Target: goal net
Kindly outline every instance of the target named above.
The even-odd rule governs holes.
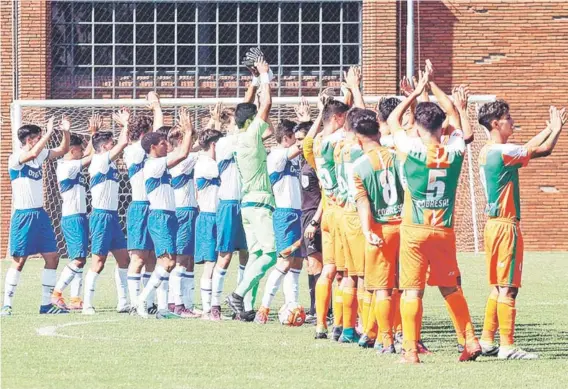
[[[56,126],[62,115],[69,116],[71,123],[71,131],[88,139],[88,120],[95,113],[102,115],[105,130],[112,130],[118,137],[119,130],[112,121],[112,113],[123,107],[130,108],[132,115],[141,114],[151,115],[151,111],[146,108],[146,101],[142,99],[130,100],[61,100],[27,101],[21,100],[13,102],[11,109],[14,148],[20,147],[15,133],[22,124],[36,124],[43,128],[51,116],[56,117]],[[471,96],[469,106],[469,119],[474,129],[475,139],[469,146],[462,170],[456,204],[456,220],[455,225],[458,251],[477,252],[483,248],[482,233],[485,220],[483,213],[486,200],[480,183],[477,162],[479,152],[488,137],[477,121],[477,109],[480,104],[494,100],[494,96]],[[162,99],[165,125],[173,125],[179,108],[186,107],[192,111],[195,130],[199,132],[206,127],[210,114],[210,108],[220,100],[226,108],[234,108],[242,99]],[[65,241],[60,227],[61,213],[61,200],[55,172],[56,161],[47,161],[44,166],[44,205],[53,223],[60,253],[65,256]],[[126,167],[120,158],[117,163],[120,173],[119,210],[120,219],[124,232],[126,211],[131,200],[131,190]],[[294,106],[301,102],[298,97],[273,98],[271,118],[274,123],[281,119],[295,119]],[[61,140],[61,133],[56,130],[47,147],[55,147]],[[378,96],[366,96],[365,100],[369,108],[374,108],[379,100]],[[316,115],[316,98],[311,97],[307,100],[312,106],[312,117]],[[266,146],[269,150],[275,143],[273,138],[266,141]],[[87,196],[88,213],[91,209],[90,190]]]

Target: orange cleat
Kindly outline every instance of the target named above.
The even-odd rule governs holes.
[[[52,304],[58,308],[64,310],[68,310],[67,305],[66,305],[61,293],[62,292],[53,292],[52,296],[51,297],[51,304]]]
[[[83,302],[81,298],[79,297],[73,297],[70,299],[70,303],[68,306],[69,310],[82,310],[83,306]]]
[[[261,306],[257,312],[255,317],[254,322],[260,324],[266,324],[268,320],[269,308],[268,308]]]
[[[418,356],[418,354],[417,350],[412,350],[410,351],[406,351],[406,352],[402,354],[401,358],[398,363],[405,364],[420,364],[421,362]]]
[[[477,357],[481,355],[482,349],[478,340],[475,338],[467,342],[466,343],[463,351],[459,358],[460,362],[470,361],[474,361]]]

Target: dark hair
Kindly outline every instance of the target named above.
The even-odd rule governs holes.
[[[219,139],[223,137],[223,135],[220,131],[212,129],[204,129],[199,135],[198,142],[199,140],[199,144],[204,150],[208,151],[212,143],[218,141]]]
[[[491,123],[494,120],[498,120],[500,119],[509,112],[509,106],[504,100],[500,99],[493,102],[486,103],[481,106],[478,113],[478,122],[489,130],[493,129],[492,128]]]
[[[181,140],[183,140],[184,136],[184,131],[182,131],[182,129],[178,127],[173,127],[167,134],[167,138],[168,142],[173,146],[171,147],[177,147]],[[155,132],[159,132],[159,129],[158,131]],[[160,127],[163,128],[165,127]]]
[[[377,120],[377,116],[375,112],[371,110],[365,109],[353,109],[348,115],[349,124],[352,130],[359,134],[366,136],[374,136],[378,135],[379,131],[379,126]]]
[[[394,110],[401,102],[401,100],[395,97],[391,97],[387,98],[384,98],[379,101],[378,107],[378,117],[380,122],[386,122],[391,114]]]
[[[151,146],[156,146],[161,141],[166,138],[165,135],[161,134],[157,132],[150,132],[145,134],[141,140],[141,145],[144,150],[147,154],[149,154],[151,149]]]
[[[236,106],[235,113],[235,123],[239,129],[243,129],[244,125],[245,125],[246,121],[254,117],[257,113],[257,108],[255,104],[251,103],[241,103]]]
[[[154,131],[166,137],[167,138],[172,130],[172,127],[170,126],[161,126],[156,130]]]
[[[311,128],[313,124],[313,121],[308,121],[310,122],[301,122],[297,124],[296,125],[293,130],[294,132],[294,133],[302,131],[308,133]]]
[[[152,131],[153,125],[153,120],[150,116],[142,115],[137,115],[139,116],[134,116],[130,118],[128,125],[128,137],[130,141],[138,141],[148,132]]]
[[[77,146],[82,146],[83,144],[82,138],[79,136],[75,134],[70,134],[70,147]]]
[[[431,133],[436,131],[440,129],[446,117],[446,115],[440,107],[436,103],[430,102],[422,102],[417,105],[415,113],[415,119],[417,124],[425,129]]]
[[[19,141],[23,144],[25,144],[26,140],[26,138],[30,136],[40,134],[42,129],[38,126],[33,124],[28,124],[21,126],[18,130],[18,136],[17,134]]]
[[[96,152],[100,152],[102,146],[110,141],[112,141],[113,137],[113,133],[110,131],[99,131],[92,135],[92,145],[95,151]]]
[[[278,124],[276,128],[275,135],[275,139],[277,143],[280,143],[285,136],[293,136],[294,132],[294,128],[296,125],[296,123],[292,121],[287,119],[282,119]]]
[[[322,118],[324,123],[328,123],[334,115],[339,115],[343,114],[349,110],[349,106],[340,101],[336,100],[330,100],[325,106],[323,110],[323,114]]]
[[[346,126],[347,124],[349,130],[354,131],[354,119],[359,112],[364,110],[363,108],[353,107],[348,112],[346,118]]]

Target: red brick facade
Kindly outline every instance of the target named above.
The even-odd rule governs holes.
[[[417,62],[430,58],[434,62],[437,82],[446,90],[460,83],[468,84],[474,94],[493,94],[510,102],[515,121],[520,130],[513,140],[517,142],[525,142],[546,124],[548,105],[568,106],[566,83],[568,79],[568,4],[560,1],[422,1],[415,6],[416,46],[415,58]],[[525,245],[528,250],[568,250],[568,163],[568,140],[562,136],[552,157],[532,162],[521,174],[521,189]],[[365,0],[363,7],[363,58],[365,94],[397,94],[397,85],[405,66],[405,34],[406,4],[393,0]],[[44,0],[20,0],[19,5],[18,57],[20,98],[33,99],[49,99],[49,3]],[[0,145],[0,254],[6,253],[11,195],[6,163],[11,147],[11,135],[9,119],[9,104],[12,99],[12,5],[10,1],[2,1],[0,7],[1,66],[0,103],[2,122]],[[545,193],[542,187],[552,187],[554,193]]]

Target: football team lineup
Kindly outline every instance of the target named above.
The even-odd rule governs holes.
[[[229,320],[267,324],[276,310],[278,321],[285,326],[315,325],[314,343],[326,339],[376,350],[379,356],[399,354],[401,363],[416,364],[432,352],[422,340],[425,285],[438,287],[454,331],[461,362],[476,360],[480,355],[500,359],[539,359],[535,352],[522,350],[515,341],[516,308],[524,261],[523,237],[520,226],[519,170],[532,159],[546,157],[553,152],[567,119],[566,110],[550,106],[546,127],[523,145],[507,143],[514,130],[513,114],[503,99],[483,104],[476,115],[489,137],[476,162],[486,197],[485,270],[488,283],[482,330],[475,328],[462,285],[454,232],[456,199],[462,166],[474,134],[468,115],[469,87],[457,84],[448,96],[436,83],[435,64],[427,59],[415,79],[400,82],[405,98],[383,97],[374,109],[367,109],[361,87],[361,68],[353,65],[346,73],[340,97],[323,90],[314,113],[305,99],[295,109],[295,117],[271,121],[273,74],[261,49],[251,48],[242,61],[253,77],[243,101],[234,107],[213,106],[207,126],[199,132],[189,109],[180,108],[173,126],[166,126],[159,95],[152,91],[146,96],[151,114],[120,109],[111,118],[120,129],[118,136],[103,127],[106,119],[95,113],[88,122],[89,138],[72,133],[70,117],[50,118],[45,129],[30,123],[17,129],[21,147],[8,158],[14,209],[10,227],[11,265],[5,276],[2,316],[18,316],[17,286],[28,256],[39,254],[43,257],[40,315],[64,315],[76,310],[87,316],[96,315],[98,281],[110,252],[115,260],[114,279],[118,313],[141,318],[223,321],[219,326],[235,326]],[[59,258],[53,224],[44,208],[43,162],[54,159],[61,200],[61,228],[69,261],[57,277]],[[126,235],[118,215],[120,163],[126,168],[133,198],[126,211]],[[71,328],[116,321],[111,319],[38,326],[38,335],[73,338]],[[309,306],[300,304],[300,276],[304,266],[308,273]],[[235,286],[224,288],[229,268],[237,270]],[[63,139],[57,147],[46,148],[55,133]],[[284,293],[283,305],[274,307],[279,289]],[[277,144],[268,151],[264,143],[272,138]],[[202,265],[197,287],[195,265]],[[71,297],[66,302],[62,295],[67,288]],[[198,288],[201,306],[195,303]],[[221,313],[225,303],[230,312]],[[91,213],[87,214],[89,193]]]

